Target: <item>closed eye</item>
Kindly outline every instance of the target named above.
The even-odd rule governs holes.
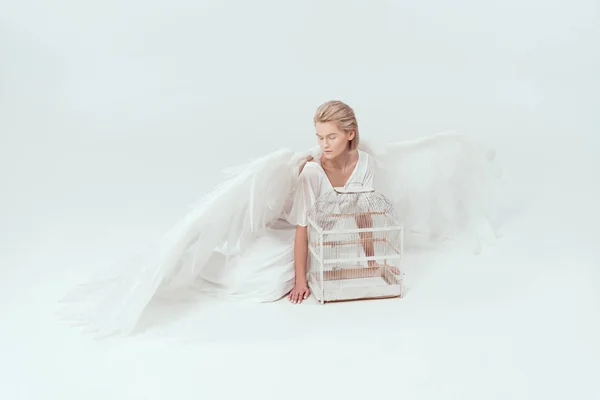
[[[335,139],[337,136],[336,134],[333,134],[326,136],[331,140]],[[323,140],[323,137],[317,134],[319,140]]]

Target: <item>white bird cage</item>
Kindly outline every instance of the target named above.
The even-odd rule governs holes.
[[[363,299],[402,297],[402,272],[399,267],[403,256],[403,226],[396,220],[392,203],[381,194],[370,188],[338,188],[318,199],[314,206],[308,213],[308,240],[309,244],[308,267],[308,283],[311,291],[321,303]]]

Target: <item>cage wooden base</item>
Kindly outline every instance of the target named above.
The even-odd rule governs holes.
[[[322,304],[329,303],[340,303],[358,301],[380,300],[389,299],[401,298],[404,296],[401,294],[397,295],[390,295],[386,296],[384,295],[378,296],[374,296],[363,298],[349,298],[333,300],[327,300],[323,301],[319,300]]]
[[[393,273],[395,267],[388,265],[381,265],[383,266],[364,268],[365,267],[349,268],[343,268],[323,271],[323,280],[321,283],[321,276],[320,272],[311,272],[309,275],[309,286],[313,295],[322,303],[346,301],[402,297],[402,279]]]

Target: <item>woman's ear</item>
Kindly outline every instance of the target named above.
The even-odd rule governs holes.
[[[349,141],[354,139],[355,135],[355,131],[351,131],[348,137],[348,139]]]

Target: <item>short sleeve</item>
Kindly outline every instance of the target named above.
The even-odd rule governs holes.
[[[371,188],[375,188],[373,187],[374,173],[374,168],[373,161],[371,157],[367,156],[367,160],[365,170],[363,185],[363,187]]]
[[[320,194],[320,188],[321,186],[319,173],[315,164],[308,162],[299,177],[297,186],[294,194],[293,203],[287,218],[287,220],[291,225],[307,226],[307,214],[318,198]]]

